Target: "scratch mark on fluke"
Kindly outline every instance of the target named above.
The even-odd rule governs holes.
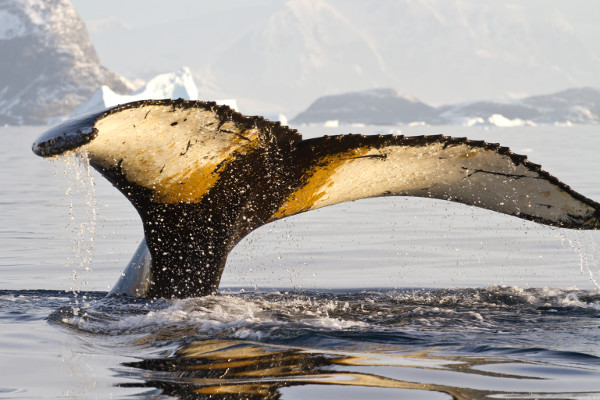
[[[180,153],[180,156],[182,156],[186,154],[189,149],[191,145],[191,140],[188,140],[186,148],[184,152]],[[162,168],[161,171],[162,173]],[[164,166],[163,167],[164,169]]]

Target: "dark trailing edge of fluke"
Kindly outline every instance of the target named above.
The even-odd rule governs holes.
[[[216,292],[229,251],[246,235],[258,227],[281,218],[337,203],[371,197],[395,195],[439,198],[476,206],[544,224],[571,229],[600,229],[600,205],[573,190],[536,164],[498,144],[441,136],[387,136],[341,135],[303,140],[297,131],[259,117],[246,117],[226,107],[207,102],[176,100],[145,100],[118,106],[99,112],[78,117],[51,128],[32,145],[36,155],[48,157],[83,148],[94,167],[129,199],[141,216],[145,238],[112,293],[146,297],[186,297],[207,295]]]

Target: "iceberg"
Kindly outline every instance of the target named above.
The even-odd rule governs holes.
[[[190,70],[188,67],[182,67],[179,71],[172,73],[161,74],[152,79],[144,86],[131,94],[132,99],[127,101],[143,100],[147,99],[182,98],[188,100],[198,100],[198,91]]]
[[[73,112],[67,116],[52,119],[47,122],[50,124],[54,124],[68,118],[88,113],[99,111],[109,107],[140,100],[176,99],[181,98],[187,100],[199,100],[199,95],[198,90],[193,78],[191,70],[187,67],[183,67],[175,72],[162,74],[158,75],[149,81],[142,87],[135,91],[127,95],[122,95],[115,92],[107,86],[101,86],[91,97],[88,101],[80,106]],[[218,105],[226,105],[238,112],[237,100],[233,99],[215,100]]]
[[[92,96],[88,101],[77,108],[69,117],[97,111],[110,107],[138,100],[155,99],[163,99],[168,98],[173,99],[182,98],[188,100],[198,100],[198,91],[193,79],[191,71],[188,67],[184,67],[177,71],[172,73],[160,74],[152,79],[143,87],[127,95],[121,95],[116,93],[106,86],[101,86]]]

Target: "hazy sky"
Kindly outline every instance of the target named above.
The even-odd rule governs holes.
[[[413,0],[409,1],[349,0],[294,0],[292,6],[285,7],[286,1],[268,0],[247,1],[229,0],[214,2],[191,0],[106,0],[99,2],[71,0],[85,22],[102,63],[109,68],[129,78],[149,79],[159,73],[174,71],[182,66],[190,66],[203,94],[258,100],[261,105],[242,100],[246,107],[272,111],[299,112],[319,96],[386,86],[417,97],[434,105],[485,98],[504,98],[547,93],[577,86],[600,86],[600,11],[598,0],[486,0]],[[562,28],[570,32],[565,39],[560,32]]]
[[[167,2],[163,0],[106,0],[100,1],[78,0],[71,0],[80,15],[86,23],[96,20],[108,18],[115,18],[132,27],[138,27],[163,24],[165,23],[194,18],[221,10],[225,13],[231,9],[252,7],[270,9],[279,3],[285,3],[285,0],[225,0],[218,2],[213,2],[193,0],[171,0]],[[595,54],[600,56],[600,2],[596,0],[523,0],[522,4],[527,6],[533,14],[542,9],[551,7],[559,10],[576,30],[578,36]],[[481,0],[481,3],[493,3],[497,0]]]

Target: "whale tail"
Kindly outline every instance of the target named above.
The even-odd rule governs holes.
[[[303,140],[296,131],[258,117],[245,117],[227,107],[198,101],[168,100],[146,100],[127,104],[78,118],[53,127],[34,143],[33,150],[37,155],[48,157],[81,148],[85,149],[92,165],[132,202],[143,222],[145,239],[124,275],[135,278],[118,282],[114,292],[147,297],[185,297],[207,295],[217,290],[229,251],[247,234],[266,223],[295,214],[342,202],[377,196],[412,196],[436,198],[472,205],[548,225],[573,229],[600,229],[600,205],[575,191],[528,160],[497,144],[440,136],[421,137],[344,135]]]

